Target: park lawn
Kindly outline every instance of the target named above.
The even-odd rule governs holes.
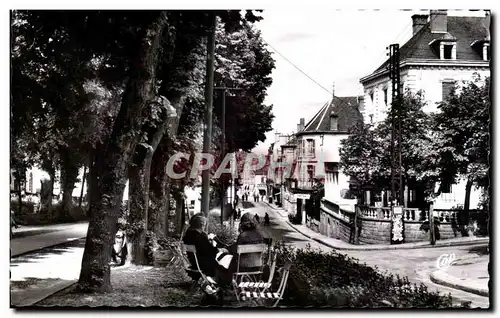
[[[126,267],[120,268],[112,271],[111,276],[111,281],[113,288],[112,293],[98,294],[81,294],[76,291],[76,284],[51,296],[34,305],[37,306],[64,306],[75,307],[86,306],[93,307],[106,306],[117,307],[121,306],[134,307],[140,306],[147,307],[153,306],[170,307],[180,307],[199,306],[202,304],[203,294],[199,291],[190,291],[191,280],[184,272],[182,268],[170,267],[137,266],[131,265]]]

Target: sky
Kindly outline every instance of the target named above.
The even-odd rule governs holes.
[[[303,9],[288,10],[282,8],[265,10],[262,14],[264,19],[256,24],[262,32],[262,37],[271,47],[267,47],[272,53],[277,65],[272,74],[273,83],[267,92],[266,104],[273,104],[274,121],[273,130],[267,133],[266,141],[257,145],[253,152],[264,153],[275,139],[275,132],[286,134],[295,133],[300,118],[304,118],[307,123],[331,97],[334,85],[335,96],[352,96],[361,95],[363,91],[359,79],[371,73],[387,59],[386,47],[391,44],[398,43],[402,46],[412,35],[412,14],[428,14],[428,11],[374,10],[339,10],[322,8],[321,10]],[[478,15],[478,13],[462,11],[450,11],[448,15]],[[314,80],[312,80],[295,68],[292,63]]]

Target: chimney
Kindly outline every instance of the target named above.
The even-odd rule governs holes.
[[[430,13],[430,17],[431,33],[447,33],[447,11],[445,10],[431,10]]]
[[[337,131],[338,129],[338,115],[334,112],[332,111],[330,115],[330,130],[333,131]]]
[[[413,24],[413,35],[414,35],[418,32],[427,24],[428,18],[429,17],[428,15],[416,14],[412,16]]]
[[[303,118],[301,118],[299,124],[297,124],[297,132],[298,132],[302,131],[305,127],[304,128],[305,124],[305,119]]]
[[[335,97],[335,82],[333,82],[332,87],[332,96]]]

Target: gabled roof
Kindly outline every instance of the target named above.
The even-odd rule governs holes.
[[[400,48],[400,60],[413,59],[431,59],[440,60],[439,52],[435,52],[429,43],[446,39],[450,40],[454,38],[456,41],[457,50],[456,54],[457,58],[456,61],[465,60],[472,60],[483,61],[482,56],[471,47],[471,43],[477,40],[482,40],[486,38],[488,34],[484,24],[486,18],[482,17],[463,17],[447,16],[447,34],[439,33],[431,33],[430,22],[428,23]],[[374,73],[382,70],[387,67],[389,63],[389,59],[376,69]]]
[[[362,116],[358,109],[359,104],[357,96],[341,97],[334,96],[332,100],[326,103],[314,117],[308,122],[303,130],[297,133],[297,135],[314,132],[348,132],[349,128],[359,122],[362,122]],[[338,116],[337,126],[337,130],[335,131],[330,130],[330,115],[333,113]]]

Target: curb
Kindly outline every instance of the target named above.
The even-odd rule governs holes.
[[[434,248],[446,247],[455,246],[487,244],[489,243],[489,238],[485,239],[470,240],[455,242],[447,242],[437,245],[432,245],[428,244],[422,245],[413,245],[405,246],[404,244],[400,245],[392,245],[374,246],[366,245],[347,247],[342,247],[336,246],[324,241],[320,238],[311,237],[300,230],[288,221],[285,222],[295,230],[308,238],[331,248],[339,250],[363,251],[386,250],[395,250],[400,249],[404,250],[411,249]]]
[[[431,272],[430,276],[430,280],[434,283],[455,289],[464,291],[475,294],[480,296],[489,297],[489,291],[486,289],[479,288],[467,286],[463,284],[456,282],[456,278],[452,276],[447,274],[441,270]]]
[[[42,294],[43,295],[38,294],[38,296],[35,292],[35,296],[30,297],[30,296],[24,298],[24,299],[22,304],[18,304],[16,305],[12,304],[12,298],[10,306],[14,308],[29,307],[34,305],[39,302],[40,302],[56,293],[57,293],[70,287],[77,283],[77,280],[72,280],[70,281],[64,281],[54,285],[49,288],[47,292]]]

